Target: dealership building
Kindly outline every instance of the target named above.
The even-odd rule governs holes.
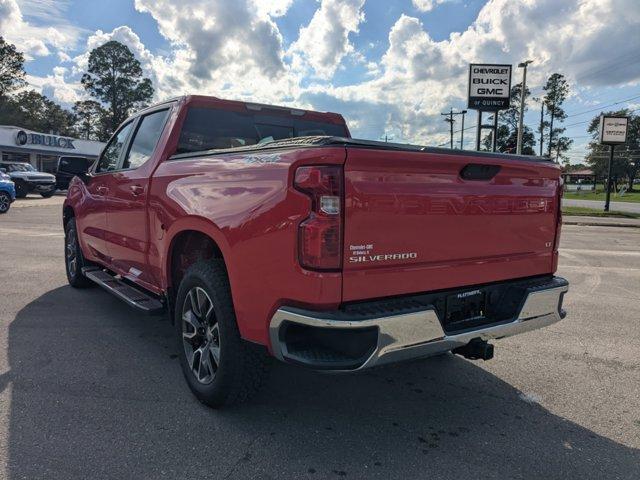
[[[59,156],[80,156],[96,160],[105,144],[97,141],[80,139],[32,131],[14,126],[6,126],[0,125],[0,158],[4,161],[14,161],[27,162],[34,166],[37,170],[52,173],[56,173]]]

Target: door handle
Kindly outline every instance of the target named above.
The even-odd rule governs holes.
[[[131,191],[134,196],[138,196],[144,193],[144,187],[140,185],[133,185],[129,187]]]
[[[102,185],[97,187],[96,186],[96,190],[97,194],[101,195],[105,195],[107,194],[109,190],[108,187]]]

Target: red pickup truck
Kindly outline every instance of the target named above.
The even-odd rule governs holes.
[[[563,319],[562,301],[569,283],[556,276],[561,221],[560,204],[562,190],[559,167],[547,159],[404,145],[352,139],[341,115],[188,95],[159,104],[135,114],[119,128],[89,171],[68,161],[65,173],[75,173],[63,208],[66,270],[69,282],[74,288],[98,284],[132,306],[149,313],[168,312],[174,322],[181,365],[190,388],[203,403],[216,407],[245,399],[259,386],[268,356],[317,370],[350,371],[451,351],[473,359],[491,359],[494,347],[486,341],[540,328]]]

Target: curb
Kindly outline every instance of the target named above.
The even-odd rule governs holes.
[[[588,220],[582,221],[573,219],[577,217],[574,217],[570,220],[565,216],[563,214],[563,225],[593,226],[608,227],[634,228],[640,228],[640,223],[628,223],[602,222],[593,222]]]

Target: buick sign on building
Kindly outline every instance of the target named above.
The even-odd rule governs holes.
[[[16,161],[27,162],[34,166],[37,170],[52,173],[56,172],[59,156],[78,156],[96,160],[104,146],[102,142],[80,139],[33,131],[13,126],[0,126],[0,158],[4,161]]]

